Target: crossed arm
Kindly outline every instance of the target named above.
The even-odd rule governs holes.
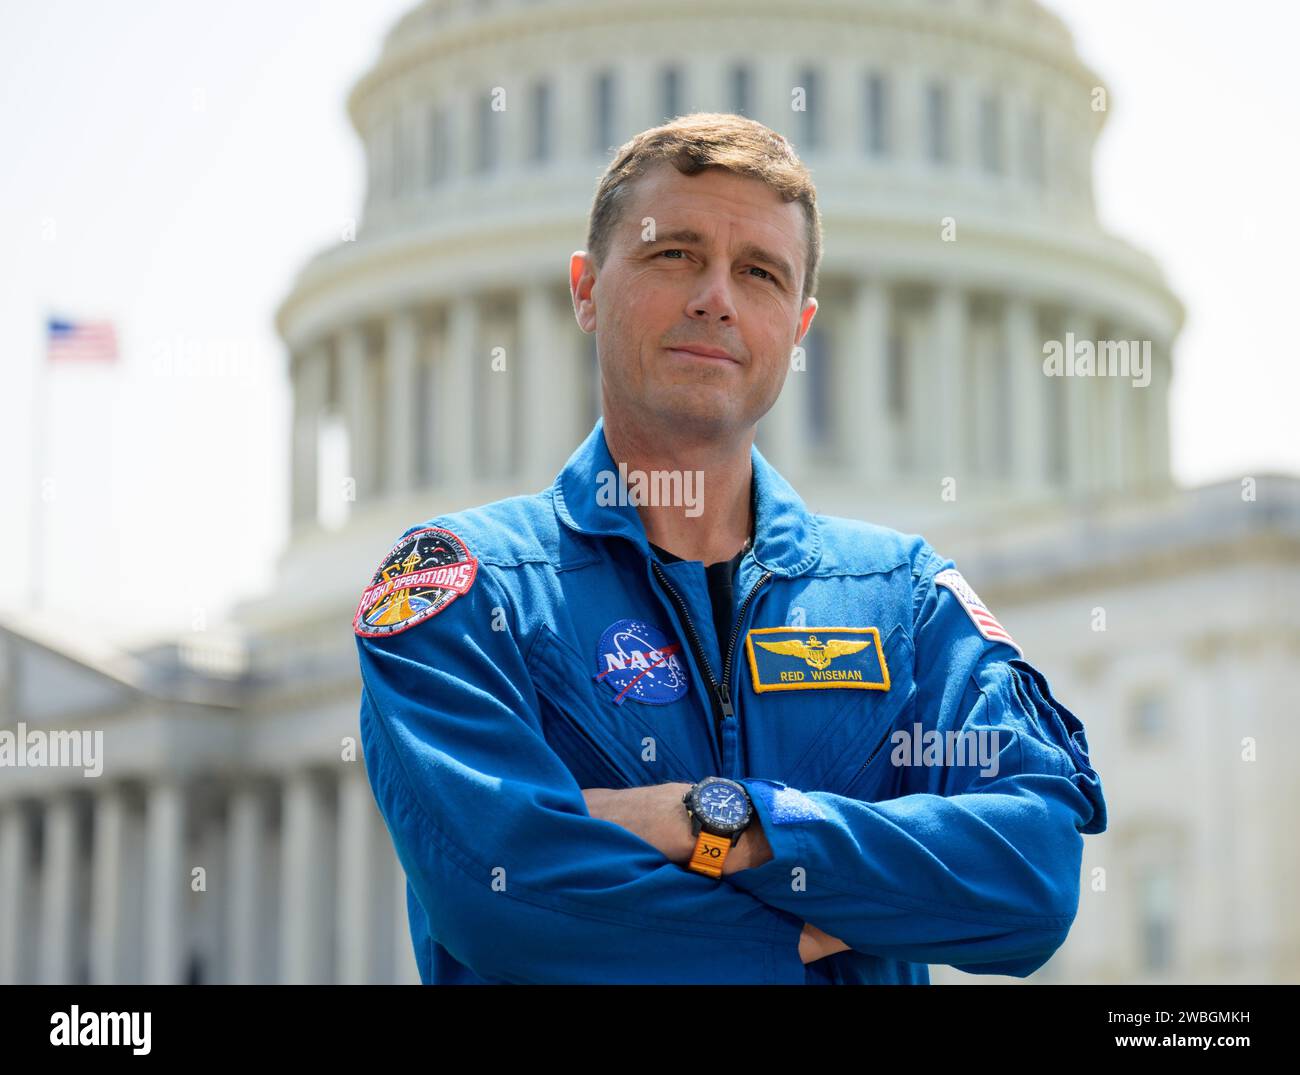
[[[655,847],[672,862],[684,866],[689,862],[695,842],[682,797],[692,785],[679,782],[625,789],[584,789],[582,793],[591,816],[612,822],[630,831]],[[761,865],[774,857],[759,819],[756,814],[748,827],[728,854],[723,865],[723,875]],[[844,942],[805,922],[799,942],[799,955],[804,964],[850,948]]]

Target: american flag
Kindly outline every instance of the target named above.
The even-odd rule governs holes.
[[[75,321],[50,317],[47,322],[47,361],[66,360],[116,361],[118,357],[117,338],[111,321],[101,320]]]
[[[1006,643],[1016,650],[1023,660],[1023,650],[1006,629],[1000,623],[957,570],[950,568],[938,572],[933,579],[936,585],[946,586],[956,597],[983,636],[990,641]]]

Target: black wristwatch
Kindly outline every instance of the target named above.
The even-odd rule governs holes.
[[[721,876],[726,856],[753,819],[755,807],[745,787],[733,780],[716,776],[707,776],[692,786],[682,798],[692,823],[692,834],[698,838],[687,868],[716,878]]]

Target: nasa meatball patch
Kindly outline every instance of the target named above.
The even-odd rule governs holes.
[[[1014,648],[1022,660],[1024,655],[1022,650],[1009,633],[983,603],[961,574],[955,569],[950,568],[938,572],[934,577],[935,586],[944,586],[950,590],[967,613],[983,637],[990,641],[1004,643]]]
[[[472,586],[479,565],[462,540],[451,531],[430,527],[413,532],[399,541],[385,557],[360,599],[353,621],[355,633],[366,637],[383,637],[404,631],[440,612]]]
[[[684,696],[689,686],[688,672],[681,659],[681,645],[656,626],[640,620],[628,618],[616,621],[603,632],[597,646],[595,681],[606,685],[613,693],[612,701],[619,706],[629,699],[649,704],[664,705],[672,703]]]

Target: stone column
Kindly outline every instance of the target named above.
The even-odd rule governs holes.
[[[732,73],[736,60],[691,69],[685,86],[685,107],[692,110],[726,112],[733,111],[732,90]],[[750,69],[750,86],[752,92],[754,73],[752,63]]]
[[[260,788],[252,783],[236,787],[231,797],[229,808],[230,842],[229,847],[230,893],[230,980],[232,984],[262,984],[264,980],[261,972],[264,931],[261,926],[268,914],[266,888],[262,879],[262,862],[266,823],[267,804]]]
[[[1170,340],[1153,340],[1151,381],[1143,390],[1148,408],[1148,484],[1156,488],[1166,488],[1172,481],[1170,460],[1171,452],[1169,424],[1169,396],[1173,374]]]
[[[386,193],[390,203],[395,203],[403,193],[403,149],[405,134],[403,127],[403,113],[399,105],[390,114],[386,128],[385,139],[388,144],[388,168]]]
[[[479,343],[476,349],[478,365],[474,371],[476,387],[466,402],[474,404],[473,461],[480,479],[502,479],[514,476],[519,464],[516,439],[521,415],[517,405],[523,402],[517,395],[519,377],[515,338],[517,333],[516,312],[497,300],[479,310]]]
[[[409,196],[420,197],[427,188],[429,148],[429,112],[426,99],[417,98],[409,101],[404,106],[403,113],[406,119],[408,144],[407,164],[408,172],[406,189]]]
[[[475,363],[480,359],[477,353],[479,321],[477,302],[473,295],[453,297],[448,313],[447,332],[439,369],[440,405],[434,421],[438,432],[435,436],[445,482],[454,487],[462,486],[471,479],[476,470],[473,460],[475,422],[478,406],[475,390]]]
[[[92,906],[90,978],[92,984],[123,984],[123,971],[120,956],[124,925],[124,871],[127,867],[127,849],[126,832],[129,821],[123,790],[119,785],[108,785],[96,796],[94,804],[94,828],[92,854]]]
[[[289,387],[291,399],[291,440],[290,511],[291,525],[295,528],[313,515],[315,488],[308,479],[308,471],[315,459],[315,424],[305,411],[301,382],[305,359],[299,352],[289,355]]]
[[[938,477],[960,477],[965,468],[959,452],[964,440],[964,403],[968,380],[966,355],[967,312],[965,294],[956,283],[946,282],[939,286],[935,296],[931,339],[934,375],[931,380],[934,394],[933,424],[931,428],[928,458]]]
[[[1234,932],[1233,943],[1192,962],[1192,975],[1201,968],[1234,966],[1240,976],[1258,982],[1284,982],[1295,965],[1294,951],[1288,958],[1279,938],[1296,936],[1294,891],[1295,855],[1278,852],[1284,847],[1294,848],[1294,768],[1281,751],[1262,750],[1256,762],[1219,766],[1207,790],[1220,783],[1219,797],[1233,796],[1231,812],[1239,822],[1234,826],[1220,813],[1225,837],[1218,846],[1233,845],[1234,869],[1230,872],[1209,856],[1197,855],[1198,863],[1219,865],[1220,883],[1231,889]],[[1293,656],[1283,657],[1279,646],[1265,659],[1264,675],[1252,675],[1233,700],[1232,734],[1213,738],[1234,752],[1242,749],[1241,735],[1286,737],[1293,743],[1294,698],[1282,701],[1274,684],[1290,680],[1294,674]],[[1240,672],[1239,657],[1221,648],[1194,676],[1198,688],[1214,692]],[[1210,717],[1220,728],[1224,715],[1221,710]],[[1269,665],[1278,678],[1265,678]]]
[[[185,813],[186,807],[184,789],[172,779],[164,778],[148,787],[146,805],[144,981],[150,984],[180,984],[184,979],[184,905],[189,882],[189,875],[184,858]]]
[[[1038,492],[1045,483],[1047,454],[1046,378],[1043,369],[1042,342],[1034,307],[1026,297],[1011,294],[1005,301],[1003,316],[1003,344],[1010,375],[1013,433],[1011,442],[1012,476],[1018,490],[1031,495]]]
[[[593,108],[588,89],[590,73],[585,67],[574,62],[556,66],[552,86],[553,128],[552,160],[562,167],[584,171],[583,165],[590,160],[591,124],[593,120]]]
[[[967,330],[965,353],[965,391],[958,405],[964,416],[964,442],[956,451],[957,458],[963,460],[967,475],[985,482],[1000,477],[1000,445],[997,439],[1005,434],[1010,418],[1005,386],[1000,381],[1000,341],[985,321],[972,319]]]
[[[348,437],[349,453],[348,472],[355,482],[357,502],[367,499],[374,487],[372,477],[375,465],[373,411],[366,339],[360,326],[350,326],[339,336],[339,350],[341,394]]]
[[[383,487],[388,493],[398,495],[408,492],[413,488],[416,459],[414,429],[416,399],[414,374],[419,342],[419,326],[417,316],[411,310],[399,310],[389,317],[386,327],[384,360],[387,364],[385,411],[382,424],[387,441]]]
[[[849,427],[857,448],[849,451],[853,470],[869,485],[883,481],[892,470],[889,438],[891,431],[887,394],[887,366],[889,358],[889,296],[885,282],[879,276],[866,276],[858,280],[853,293],[847,346],[844,351],[845,385],[849,400],[848,410],[854,417]]]
[[[474,181],[475,125],[477,121],[477,85],[470,86],[464,82],[445,89],[442,96],[446,120],[446,139],[449,150],[449,164],[445,181],[450,188],[462,188]]]
[[[682,87],[685,92],[689,61],[684,58],[670,58],[663,60],[631,49],[631,54],[619,64],[618,73],[615,78],[613,138],[616,147],[639,131],[664,123],[662,70],[675,60],[682,75]]]
[[[862,74],[861,65],[856,57],[831,56],[821,66],[823,91],[820,99],[822,144],[820,148],[823,157],[858,164],[862,157],[862,132],[864,128]]]
[[[1012,185],[1018,182],[1021,174],[1019,163],[1022,156],[1020,122],[1020,100],[1013,92],[1003,90],[999,95],[1001,114],[1001,147],[1002,169],[999,181]]]
[[[894,71],[896,79],[890,86],[895,101],[891,118],[896,157],[905,170],[914,173],[930,169],[927,152],[928,132],[925,109],[925,88],[929,77],[925,69],[910,63],[901,63]]]
[[[586,388],[599,373],[588,369],[591,358],[591,338],[581,330],[577,323],[566,278],[565,293],[556,324],[556,365],[552,382],[558,402],[556,416],[550,434],[561,447],[552,449],[555,462],[548,470],[547,479],[552,481],[561,467],[594,424],[594,414],[589,424],[586,406]],[[599,409],[598,390],[595,398]]]
[[[1069,489],[1074,496],[1090,496],[1096,489],[1096,469],[1092,456],[1095,435],[1093,378],[1088,376],[1064,376],[1061,381],[1066,400],[1066,470]],[[1066,371],[1077,368],[1080,341],[1096,341],[1096,324],[1094,319],[1084,311],[1074,311],[1067,314],[1062,344]]]
[[[897,440],[895,447],[898,470],[912,478],[923,478],[930,482],[930,465],[928,455],[928,443],[931,433],[929,426],[929,412],[923,408],[931,382],[929,367],[933,349],[933,338],[927,312],[923,310],[906,310],[899,315],[899,326],[902,348],[901,376],[903,380],[902,391],[905,407],[896,428]]]
[[[321,417],[325,402],[329,356],[328,345],[323,343],[309,348],[292,359],[292,389],[293,396],[292,509],[294,525],[312,525],[317,521],[319,476],[319,434]]]
[[[1127,374],[1105,379],[1107,383],[1104,402],[1106,406],[1105,426],[1108,431],[1111,444],[1108,457],[1111,464],[1108,486],[1112,493],[1123,493],[1136,481],[1140,465],[1140,453],[1134,451],[1131,417],[1136,394],[1145,390],[1134,388],[1134,363],[1141,360],[1141,340],[1131,340],[1130,345],[1130,368]]]
[[[526,488],[538,488],[550,482],[576,446],[576,401],[579,391],[574,372],[571,341],[561,338],[552,288],[542,281],[526,285],[519,298],[518,371],[520,378],[522,428],[519,433],[525,469]],[[571,336],[581,335],[575,324]]]
[[[385,889],[375,868],[376,858],[372,835],[372,820],[376,807],[362,762],[358,761],[345,770],[338,783],[339,802],[337,892],[338,896],[335,933],[339,943],[339,960],[335,982],[341,984],[365,984],[374,981],[373,940],[373,903],[376,886]]]
[[[44,984],[73,984],[73,968],[74,898],[77,881],[76,804],[71,793],[59,791],[45,802],[43,861],[41,875],[40,981]]]
[[[439,318],[435,317],[428,322],[428,329],[421,334],[417,351],[414,381],[416,424],[412,442],[412,450],[415,456],[415,468],[413,480],[419,488],[424,489],[439,482],[442,463],[437,456],[437,439],[440,420],[438,416],[441,401],[438,380],[439,358],[443,346]]]
[[[954,74],[950,74],[945,80],[949,94],[950,154],[950,166],[956,174],[973,175],[979,173],[978,119],[979,95],[971,84]]]
[[[754,106],[758,111],[754,118],[789,138],[797,133],[794,122],[795,116],[791,106],[793,88],[795,84],[795,66],[782,52],[764,54],[752,67]]]
[[[330,867],[332,856],[328,847],[328,807],[313,773],[301,769],[288,776],[284,788],[280,931],[281,949],[280,984],[316,984],[329,982],[332,953],[331,923],[326,915],[330,887],[334,881]]]
[[[36,908],[29,906],[27,898],[27,879],[32,853],[32,840],[25,805],[12,799],[0,807],[0,984],[24,984],[24,979],[30,972],[23,959],[26,938],[33,927],[32,921]]]
[[[1118,468],[1117,447],[1113,425],[1114,413],[1113,401],[1118,391],[1119,378],[1110,376],[1109,371],[1110,364],[1106,346],[1113,338],[1114,329],[1095,318],[1092,323],[1092,335],[1088,337],[1093,343],[1096,362],[1094,375],[1090,380],[1089,419],[1092,431],[1089,444],[1091,459],[1090,487],[1098,495],[1109,495],[1115,487],[1115,476]]]

